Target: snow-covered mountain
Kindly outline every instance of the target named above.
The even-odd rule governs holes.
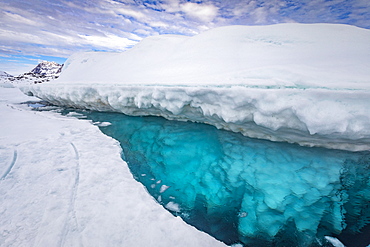
[[[9,83],[12,78],[13,80],[13,76],[9,74],[4,71],[0,71],[0,87],[14,87]]]
[[[62,69],[63,65],[57,64],[59,63],[53,62],[44,61],[40,63],[29,73],[31,73],[41,76],[56,76],[60,74]]]
[[[9,78],[13,77],[13,76],[9,74],[4,71],[0,71],[0,77],[1,79],[5,78]]]
[[[56,79],[58,78],[62,70],[63,66],[63,64],[59,64],[55,62],[52,62],[44,61],[40,63],[37,66],[29,72],[24,73],[18,76],[13,77],[3,71],[4,75],[9,75],[8,77],[3,76],[3,78],[7,78],[2,80],[5,82],[10,82],[14,84],[34,84],[41,83]]]

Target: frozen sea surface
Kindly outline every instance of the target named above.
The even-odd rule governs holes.
[[[74,117],[65,117],[51,112],[32,111],[28,105],[37,106],[38,98],[24,96],[17,88],[5,87],[0,84],[0,246],[5,247],[33,246],[37,247],[48,246],[110,246],[114,247],[123,246],[200,246],[226,246],[219,241],[187,224],[179,217],[174,217],[151,198],[143,186],[134,179],[126,163],[120,157],[121,149],[118,142],[100,132],[98,128],[85,120],[78,120]]]
[[[241,242],[249,246],[316,246],[323,246],[327,242],[323,236],[335,236],[343,233],[354,235],[360,232],[370,221],[370,152],[351,152],[318,148],[307,148],[296,145],[251,139],[235,133],[219,130],[209,125],[171,121],[156,117],[132,117],[113,113],[85,112],[84,114],[98,125],[110,122],[100,127],[104,133],[120,141],[123,151],[123,155],[136,179],[144,184],[151,195],[166,208],[201,230],[207,232],[228,244]]]

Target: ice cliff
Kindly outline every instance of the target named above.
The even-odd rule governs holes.
[[[217,28],[192,37],[169,35],[149,37],[131,49],[121,53],[109,53],[97,52],[75,54],[68,59],[63,72],[58,80],[47,84],[26,86],[22,87],[23,92],[43,99],[55,104],[104,111],[122,112],[129,115],[154,115],[172,119],[207,123],[217,127],[241,133],[250,137],[289,142],[307,146],[319,146],[351,150],[370,150],[370,31],[352,26],[332,24],[279,24],[268,26],[233,26]]]

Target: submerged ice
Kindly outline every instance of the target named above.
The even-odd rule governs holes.
[[[370,152],[350,152],[317,148],[306,148],[295,145],[251,139],[235,133],[218,130],[211,126],[200,124],[171,121],[156,117],[129,117],[121,114],[92,112],[86,115],[99,125],[103,122],[111,122],[100,127],[102,131],[120,141],[123,151],[123,155],[136,179],[142,182],[153,197],[167,209],[180,216],[187,222],[229,244],[240,242],[250,246],[283,246],[287,244],[299,246],[323,245],[325,235],[334,236],[344,232],[357,233],[370,222],[370,210],[367,204],[370,200]]]

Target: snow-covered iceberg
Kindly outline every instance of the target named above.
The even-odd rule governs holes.
[[[55,104],[104,111],[122,112],[129,115],[153,115],[162,116],[169,119],[186,120],[211,124],[217,127],[238,132],[250,137],[297,143],[308,146],[319,146],[350,150],[370,150],[370,31],[352,26],[332,24],[279,24],[268,26],[233,26],[217,28],[192,37],[169,35],[148,37],[133,48],[122,53],[83,53],[74,55],[68,59],[59,80],[47,84],[26,86],[21,89],[26,93],[34,95]]]

